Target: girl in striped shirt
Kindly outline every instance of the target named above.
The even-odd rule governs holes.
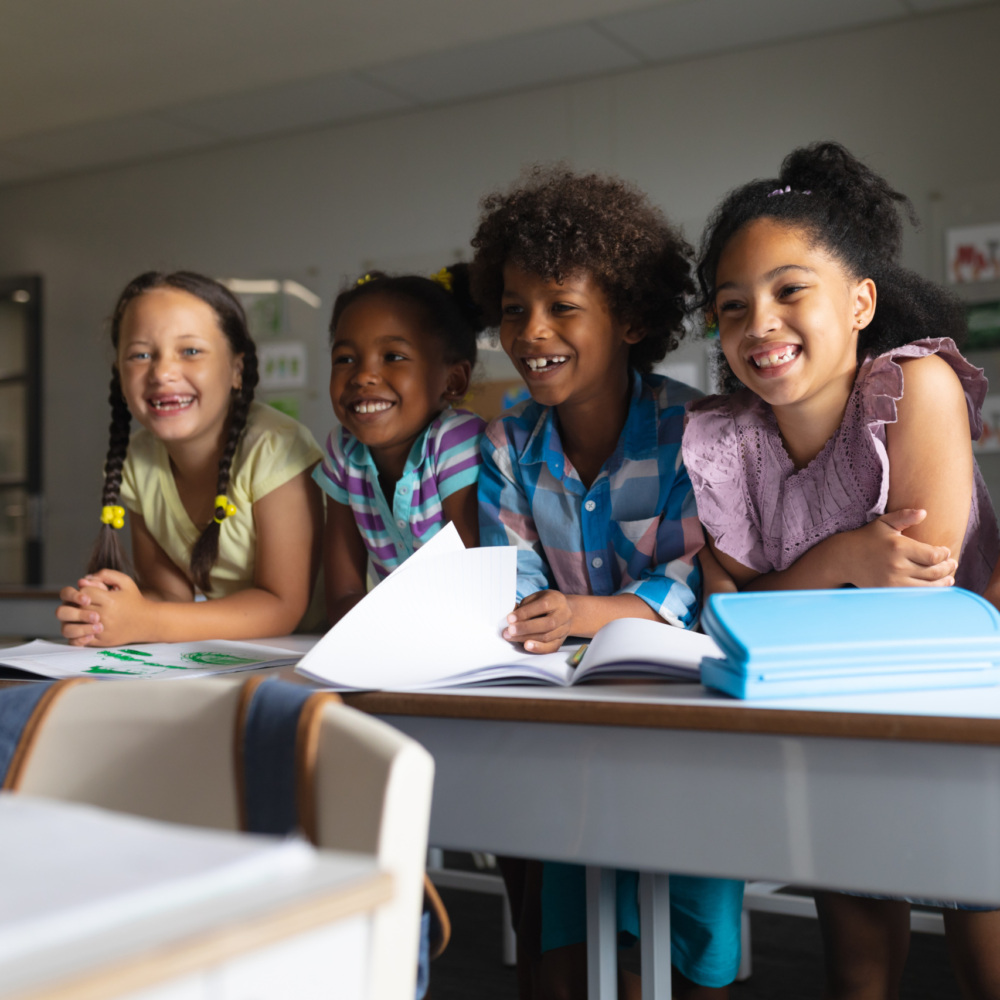
[[[327,611],[332,626],[366,594],[367,563],[380,581],[451,520],[467,546],[478,546],[476,487],[479,471],[479,439],[485,424],[477,415],[450,407],[466,395],[476,358],[479,314],[470,297],[465,265],[454,265],[429,278],[412,275],[391,277],[378,272],[367,274],[337,297],[331,323],[331,402],[340,425],[328,437],[324,458],[312,475],[327,495],[324,559]]]

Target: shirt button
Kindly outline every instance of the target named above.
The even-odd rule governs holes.
[[[398,491],[401,495],[405,496],[409,491],[409,487],[406,485],[401,485]]]
[[[402,519],[398,519],[396,523],[399,528],[404,528],[406,524],[405,520]]]
[[[603,559],[600,557],[595,557],[592,561],[593,568],[598,569],[603,566]]]
[[[592,500],[587,500],[584,505],[585,509],[589,512],[595,511],[596,506],[596,502]]]

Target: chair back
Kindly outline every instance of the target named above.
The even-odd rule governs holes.
[[[276,833],[297,810],[299,824],[318,847],[372,854],[381,868],[394,876],[394,897],[374,913],[368,996],[373,1000],[410,1000],[414,999],[434,763],[426,749],[385,723],[343,705],[335,696],[254,676],[245,682],[233,678],[59,682],[21,709],[25,735],[11,754],[5,787],[28,794],[80,802],[155,819],[230,830],[247,829],[249,817],[261,815],[261,785],[247,769],[269,769],[276,806],[263,822]],[[249,750],[246,735],[257,725],[257,750]],[[0,723],[3,718],[3,697],[9,689],[0,691]]]

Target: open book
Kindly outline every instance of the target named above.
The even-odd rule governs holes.
[[[43,677],[57,679],[68,677],[89,676],[108,679],[185,677],[200,676],[291,664],[300,658],[299,652],[250,643],[216,640],[186,643],[137,644],[125,647],[76,647],[39,640],[0,650],[0,677],[10,679]]]
[[[301,661],[296,670],[314,680],[345,690],[419,690],[468,685],[513,684],[569,685],[595,679],[667,678],[682,677],[697,681],[700,659],[722,655],[712,638],[661,623],[637,619],[621,619],[608,624],[592,639],[578,667],[569,662],[579,643],[550,654],[531,654],[502,638],[506,617],[516,604],[516,550],[512,547],[464,548],[453,525],[448,525],[357,604]]]

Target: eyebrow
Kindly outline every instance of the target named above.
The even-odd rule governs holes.
[[[780,266],[765,274],[762,280],[768,282],[789,271],[795,270],[807,272],[811,274],[816,274],[815,270],[804,265],[792,264],[788,264]],[[716,292],[738,287],[736,282],[730,281],[717,286]]]
[[[379,337],[377,343],[383,345],[397,343],[408,345],[413,344],[411,339],[401,335],[388,335],[390,336]],[[335,342],[331,345],[331,350],[340,347],[355,347],[354,342],[348,338],[344,338],[333,341]]]

